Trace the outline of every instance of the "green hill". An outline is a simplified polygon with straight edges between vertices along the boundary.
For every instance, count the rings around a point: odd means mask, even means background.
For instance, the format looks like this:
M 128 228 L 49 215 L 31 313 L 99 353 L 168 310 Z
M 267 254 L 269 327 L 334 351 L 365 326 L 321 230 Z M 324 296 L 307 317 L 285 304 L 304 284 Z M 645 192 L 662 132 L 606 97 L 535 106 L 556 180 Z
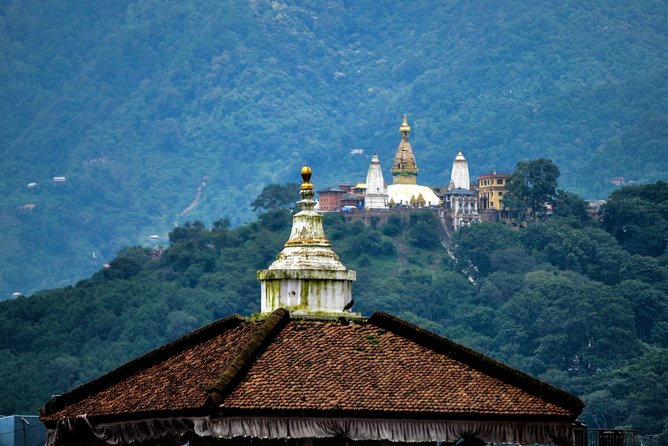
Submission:
M 633 427 L 645 434 L 666 434 L 668 386 L 668 266 L 666 239 L 668 183 L 657 183 L 649 186 L 626 188 L 612 195 L 604 210 L 604 227 L 559 202 L 556 215 L 546 223 L 533 222 L 521 232 L 504 225 L 484 223 L 460 230 L 453 239 L 454 260 L 442 246 L 436 212 L 426 211 L 391 216 L 386 225 L 364 226 L 361 222 L 345 223 L 340 214 L 326 214 L 325 229 L 343 263 L 358 272 L 354 288 L 355 310 L 367 315 L 376 310 L 387 311 L 449 337 L 580 396 L 587 404 L 582 418 L 591 427 Z M 33 413 L 50 398 L 105 372 L 134 357 L 216 319 L 236 312 L 246 315 L 259 311 L 260 294 L 255 272 L 271 263 L 289 235 L 291 213 L 277 208 L 260 215 L 258 220 L 232 229 L 226 220 L 215 221 L 209 229 L 199 222 L 173 229 L 168 249 L 134 247 L 123 249 L 108 267 L 74 285 L 0 303 L 0 413 Z M 653 209 L 659 213 L 642 220 Z
M 68 284 L 95 271 L 123 246 L 147 243 L 149 234 L 166 235 L 176 222 L 197 219 L 210 223 L 225 214 L 235 226 L 252 218 L 248 203 L 266 184 L 294 180 L 289 173 L 305 162 L 313 165 L 322 187 L 340 182 L 363 180 L 371 152 L 377 151 L 387 175 L 396 146 L 401 113 L 408 112 L 422 184 L 447 184 L 452 159 L 460 149 L 468 157 L 473 176 L 493 170 L 510 171 L 519 159 L 549 157 L 561 166 L 563 187 L 596 199 L 611 191 L 611 176 L 646 182 L 665 179 L 668 171 L 667 136 L 663 125 L 668 118 L 667 6 L 666 2 L 531 2 L 453 1 L 435 5 L 425 2 L 231 2 L 122 0 L 112 3 L 91 0 L 83 4 L 31 1 L 2 3 L 0 7 L 0 110 L 4 119 L 0 134 L 0 296 Z M 194 200 L 204 176 L 207 182 L 191 212 L 180 216 Z M 365 156 L 350 156 L 354 148 L 364 148 Z M 66 176 L 65 184 L 53 184 L 53 176 Z

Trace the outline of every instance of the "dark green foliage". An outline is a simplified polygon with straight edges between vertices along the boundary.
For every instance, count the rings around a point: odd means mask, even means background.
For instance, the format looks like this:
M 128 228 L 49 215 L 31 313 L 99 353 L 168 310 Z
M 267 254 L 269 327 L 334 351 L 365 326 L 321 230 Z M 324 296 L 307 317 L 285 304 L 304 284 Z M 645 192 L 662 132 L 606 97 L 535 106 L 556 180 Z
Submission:
M 591 223 L 591 219 L 587 212 L 587 205 L 585 201 L 576 194 L 561 190 L 557 190 L 555 200 L 555 204 L 554 215 L 559 218 L 564 219 L 568 219 L 575 223 L 579 223 L 585 225 Z
M 557 220 L 540 225 L 531 225 L 520 235 L 527 250 L 540 260 L 550 263 L 559 269 L 576 271 L 598 281 L 612 284 L 620 279 L 620 269 L 629 255 L 615 242 L 614 238 L 600 228 L 592 227 L 579 228 L 579 225 L 573 226 L 569 224 L 570 220 L 561 221 Z
M 294 183 L 287 183 L 282 185 L 278 184 L 273 184 L 267 185 L 251 204 L 252 210 L 256 212 L 262 212 L 274 209 L 291 209 L 300 198 L 299 197 L 298 192 L 300 188 L 298 184 Z
M 454 237 L 454 249 L 456 257 L 472 276 L 477 277 L 483 277 L 493 271 L 492 258 L 493 254 L 497 251 L 513 247 L 520 247 L 520 242 L 519 235 L 508 226 L 501 224 L 481 224 L 462 228 Z
M 404 223 L 399 215 L 393 215 L 389 217 L 387 222 L 382 228 L 383 233 L 388 236 L 394 236 L 400 233 L 404 228 Z
M 410 215 L 408 228 L 408 239 L 411 244 L 417 247 L 424 248 L 437 248 L 440 244 L 440 239 L 439 226 L 436 215 L 433 211 L 422 211 L 413 213 Z
M 127 279 L 139 273 L 141 269 L 140 265 L 133 259 L 126 257 L 117 257 L 109 263 L 109 268 L 103 271 L 104 277 L 108 279 Z
M 560 174 L 558 167 L 549 159 L 540 158 L 536 160 L 522 161 L 517 164 L 507 186 L 508 190 L 503 197 L 503 202 L 506 207 L 513 209 L 518 213 L 520 220 L 524 220 L 527 215 L 540 218 L 546 216 L 546 205 L 556 205 L 556 197 L 557 179 Z
M 641 186 L 629 186 L 614 192 L 602 208 L 602 222 L 607 231 L 614 235 L 623 247 L 633 254 L 656 257 L 665 253 L 668 242 L 668 183 L 661 181 L 654 184 Z

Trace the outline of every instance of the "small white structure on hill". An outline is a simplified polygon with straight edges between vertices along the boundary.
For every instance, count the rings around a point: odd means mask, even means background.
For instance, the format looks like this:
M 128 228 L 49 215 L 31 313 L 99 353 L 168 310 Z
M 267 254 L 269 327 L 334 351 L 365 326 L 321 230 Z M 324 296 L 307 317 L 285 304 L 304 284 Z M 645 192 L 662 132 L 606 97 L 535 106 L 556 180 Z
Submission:
M 461 189 L 470 190 L 470 181 L 468 165 L 467 161 L 460 150 L 453 163 L 450 183 L 448 189 L 450 190 L 458 188 Z
M 370 163 L 366 179 L 365 208 L 368 209 L 388 209 L 388 200 L 387 187 L 384 180 L 379 160 L 377 155 L 375 152 Z
M 448 187 L 448 191 L 445 195 L 445 206 L 448 210 L 451 225 L 455 231 L 464 226 L 468 226 L 476 222 L 480 221 L 480 215 L 478 211 L 478 205 L 477 194 L 470 190 L 470 181 L 468 165 L 467 161 L 460 150 L 453 162 L 450 182 Z

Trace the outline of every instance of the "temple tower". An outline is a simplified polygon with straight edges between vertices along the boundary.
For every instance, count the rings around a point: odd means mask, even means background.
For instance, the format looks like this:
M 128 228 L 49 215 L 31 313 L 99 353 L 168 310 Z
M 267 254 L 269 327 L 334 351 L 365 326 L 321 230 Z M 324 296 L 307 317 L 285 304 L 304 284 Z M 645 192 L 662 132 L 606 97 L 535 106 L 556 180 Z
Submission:
M 339 315 L 345 311 L 348 316 L 352 305 L 352 283 L 356 278 L 356 272 L 349 270 L 340 262 L 324 232 L 321 215 L 313 209 L 315 205 L 313 186 L 310 182 L 311 172 L 309 166 L 303 166 L 301 173 L 303 181 L 300 192 L 302 199 L 298 203 L 302 210 L 293 216 L 293 222 L 290 236 L 283 249 L 268 269 L 257 271 L 257 277 L 261 284 L 261 313 L 268 313 L 280 308 L 284 308 L 295 314 L 326 314 Z
M 410 142 L 409 141 L 410 127 L 407 122 L 407 118 L 405 114 L 403 117 L 403 122 L 400 128 L 401 138 L 402 138 L 397 150 L 393 166 L 391 171 L 393 178 L 393 184 L 417 184 L 417 178 L 418 170 Z
M 388 209 L 388 199 L 387 188 L 385 184 L 379 160 L 377 155 L 375 152 L 370 163 L 366 179 L 365 208 L 368 209 Z
M 470 190 L 470 182 L 468 165 L 467 161 L 460 150 L 453 163 L 450 183 L 448 189 L 450 190 L 459 188 L 460 189 Z

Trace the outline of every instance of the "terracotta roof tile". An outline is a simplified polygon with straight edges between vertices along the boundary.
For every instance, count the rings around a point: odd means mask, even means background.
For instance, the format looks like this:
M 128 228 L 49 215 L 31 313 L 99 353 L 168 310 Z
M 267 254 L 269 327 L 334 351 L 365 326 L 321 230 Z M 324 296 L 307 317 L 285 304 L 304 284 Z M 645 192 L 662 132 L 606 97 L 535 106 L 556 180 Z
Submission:
M 268 320 L 260 322 L 244 322 L 239 319 L 220 321 L 134 361 L 47 404 L 43 418 L 48 423 L 81 415 L 130 416 L 157 412 L 197 410 L 214 403 L 225 413 L 241 412 L 262 413 L 304 413 L 325 415 L 329 413 L 372 413 L 378 416 L 412 415 L 419 417 L 505 417 L 528 416 L 543 418 L 575 419 L 582 409 L 581 400 L 434 334 L 387 315 L 377 314 L 370 319 L 347 324 L 332 321 L 290 320 L 286 310 L 278 310 Z
M 240 323 L 236 326 L 231 327 L 208 338 L 177 344 L 167 351 L 163 358 L 151 361 L 150 354 L 139 360 L 136 368 L 125 373 L 111 372 L 106 378 L 107 383 L 100 383 L 99 390 L 87 393 L 83 398 L 53 413 L 49 413 L 44 419 L 51 420 L 83 414 L 90 416 L 166 410 L 176 410 L 202 407 L 205 401 L 208 389 L 213 385 L 248 339 L 260 328 L 260 324 Z
M 407 412 L 450 414 L 480 414 L 572 416 L 572 411 L 532 394 L 451 357 L 428 348 L 416 342 L 372 324 L 341 325 L 336 323 L 305 321 L 292 321 L 276 338 L 250 369 L 246 376 L 221 405 L 222 410 L 239 409 L 268 410 Z

